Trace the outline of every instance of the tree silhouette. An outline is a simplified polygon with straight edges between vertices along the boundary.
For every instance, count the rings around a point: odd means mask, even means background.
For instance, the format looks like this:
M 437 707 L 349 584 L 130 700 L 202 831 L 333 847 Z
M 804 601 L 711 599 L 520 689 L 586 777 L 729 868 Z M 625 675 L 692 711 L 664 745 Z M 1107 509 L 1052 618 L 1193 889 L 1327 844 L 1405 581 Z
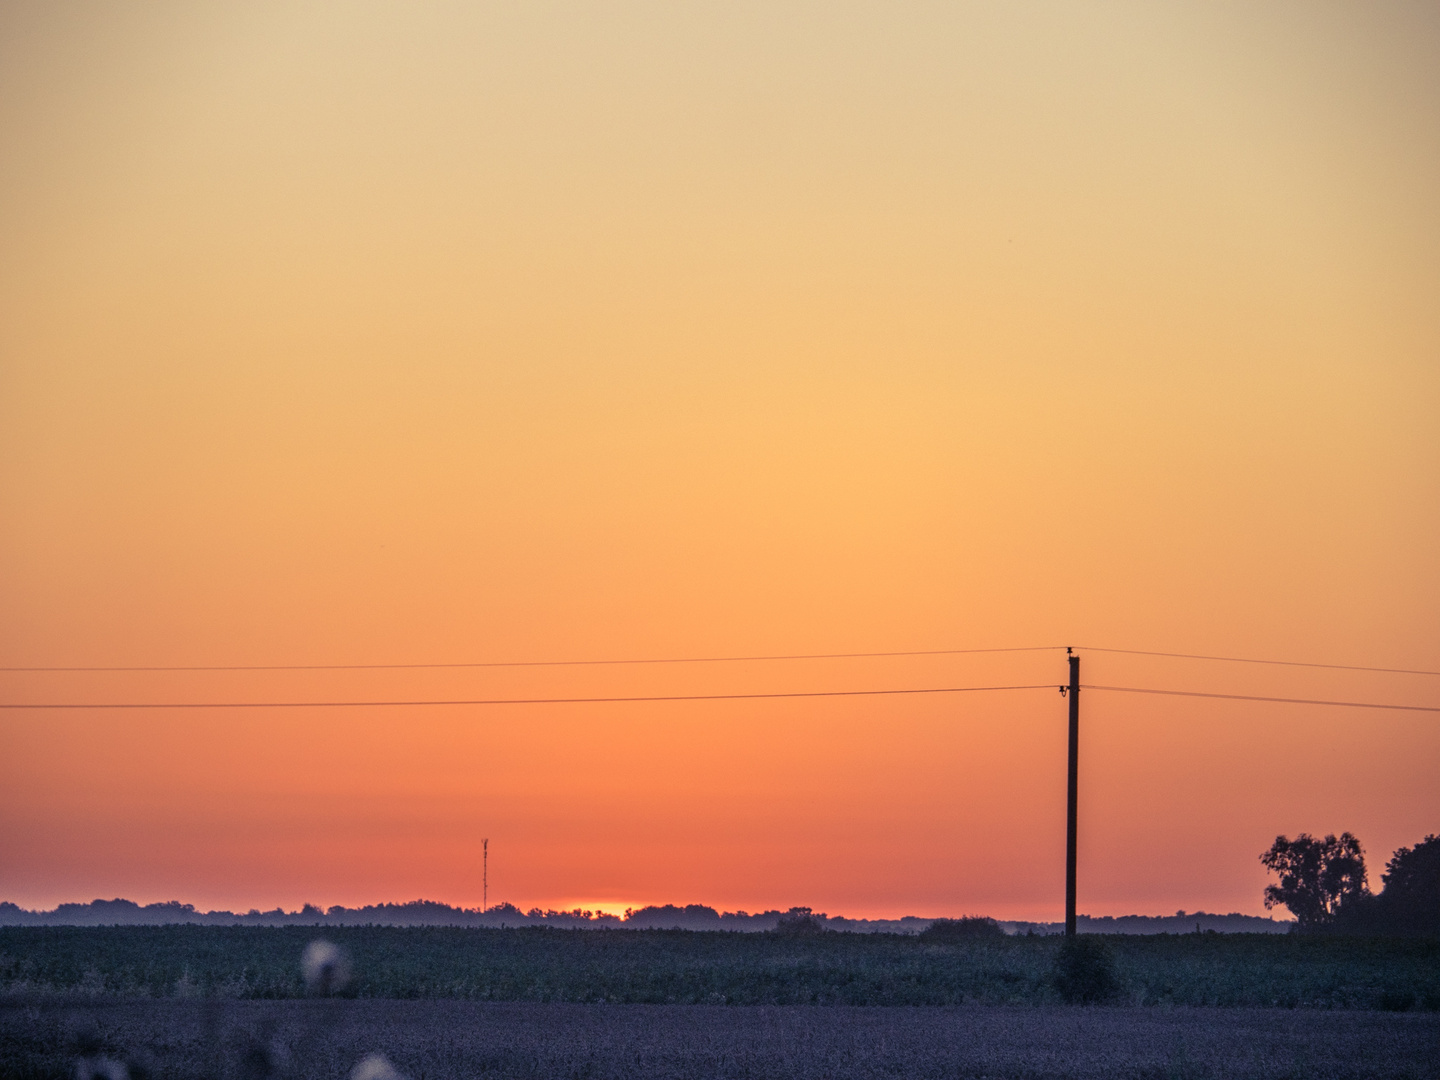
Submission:
M 1302 832 L 1292 841 L 1282 835 L 1277 837 L 1271 848 L 1260 856 L 1261 863 L 1279 876 L 1279 883 L 1266 886 L 1264 902 L 1267 909 L 1283 903 L 1295 916 L 1299 930 L 1314 930 L 1331 922 L 1342 905 L 1351 900 L 1367 895 L 1364 856 L 1360 842 L 1348 831 L 1338 838 L 1332 834 L 1320 840 Z
M 961 944 L 989 938 L 1000 939 L 1006 936 L 998 922 L 991 918 L 976 916 L 966 916 L 958 919 L 937 919 L 925 930 L 918 935 L 918 940 L 930 944 Z
M 1440 836 L 1428 835 L 1413 848 L 1401 847 L 1396 850 L 1382 877 L 1384 885 L 1382 893 L 1376 898 L 1378 911 L 1383 929 L 1393 933 L 1429 935 L 1440 935 Z

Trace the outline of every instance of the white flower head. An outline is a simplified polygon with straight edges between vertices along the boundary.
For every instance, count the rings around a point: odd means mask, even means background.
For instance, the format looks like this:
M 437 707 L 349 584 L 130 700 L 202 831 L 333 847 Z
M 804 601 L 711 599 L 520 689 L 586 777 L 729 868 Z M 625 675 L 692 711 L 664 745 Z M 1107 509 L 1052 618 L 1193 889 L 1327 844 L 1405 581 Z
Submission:
M 307 989 L 312 993 L 328 995 L 343 989 L 350 979 L 350 967 L 348 958 L 343 950 L 334 943 L 318 938 L 307 945 L 301 959 L 302 972 Z
M 350 1080 L 404 1080 L 403 1074 L 399 1073 L 385 1056 L 379 1053 L 372 1053 L 360 1061 L 350 1073 Z

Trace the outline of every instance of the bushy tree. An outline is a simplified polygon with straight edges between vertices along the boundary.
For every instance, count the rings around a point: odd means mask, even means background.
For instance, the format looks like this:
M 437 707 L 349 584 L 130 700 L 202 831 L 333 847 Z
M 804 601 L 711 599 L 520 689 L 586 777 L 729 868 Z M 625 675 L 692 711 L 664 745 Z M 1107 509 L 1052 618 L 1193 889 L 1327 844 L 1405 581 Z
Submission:
M 1261 862 L 1279 877 L 1279 883 L 1266 886 L 1265 907 L 1284 905 L 1296 916 L 1298 929 L 1305 931 L 1318 929 L 1329 924 L 1344 905 L 1367 895 L 1367 875 L 1361 843 L 1351 833 L 1345 832 L 1338 838 L 1332 834 L 1319 840 L 1305 833 L 1299 834 L 1293 841 L 1282 835 L 1277 837 L 1272 847 L 1260 856 Z
M 1376 899 L 1379 917 L 1385 931 L 1392 933 L 1423 935 L 1440 935 L 1440 836 L 1431 834 L 1412 848 L 1402 847 L 1396 850 L 1382 876 L 1383 890 Z
M 996 920 L 987 917 L 967 916 L 957 919 L 937 919 L 925 930 L 918 935 L 919 940 L 928 944 L 959 944 L 988 939 L 1004 939 L 1006 933 Z
M 827 932 L 820 918 L 815 916 L 809 907 L 794 907 L 788 912 L 779 916 L 774 933 L 787 936 L 808 936 L 822 934 Z

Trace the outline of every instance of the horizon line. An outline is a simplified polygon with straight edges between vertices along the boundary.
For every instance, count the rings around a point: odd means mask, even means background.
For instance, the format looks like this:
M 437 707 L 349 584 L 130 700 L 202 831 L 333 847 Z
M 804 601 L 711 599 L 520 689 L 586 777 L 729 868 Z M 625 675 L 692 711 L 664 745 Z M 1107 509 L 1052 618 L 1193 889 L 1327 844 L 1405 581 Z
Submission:
M 58 915 L 61 908 L 102 908 L 121 904 L 141 912 L 157 909 L 176 909 L 198 917 L 232 917 L 238 919 L 273 917 L 293 918 L 361 913 L 376 909 L 432 907 L 474 918 L 501 913 L 518 913 L 520 918 L 544 920 L 554 918 L 576 921 L 616 920 L 621 922 L 648 911 L 685 911 L 697 908 L 714 913 L 719 918 L 755 918 L 801 913 L 823 920 L 865 923 L 884 923 L 980 917 L 1016 925 L 1063 925 L 1064 917 L 1028 919 L 981 915 L 971 912 L 960 915 L 834 915 L 797 904 L 785 909 L 771 907 L 753 911 L 738 907 L 733 910 L 702 903 L 668 903 L 628 907 L 623 915 L 580 904 L 572 908 L 541 908 L 538 904 L 525 909 L 506 900 L 487 907 L 469 907 L 421 898 L 403 901 L 379 901 L 352 907 L 341 904 L 323 906 L 308 902 L 291 911 L 280 905 L 264 910 L 254 907 L 242 912 L 224 908 L 200 909 L 196 905 L 173 899 L 142 904 L 124 897 L 97 897 L 88 901 L 58 901 L 53 908 L 28 908 L 15 901 L 0 899 L 0 910 L 11 908 L 30 916 Z M 1281 924 L 1295 921 L 1270 915 L 1254 915 L 1239 911 L 1223 912 L 1181 909 L 1169 914 L 1080 914 L 1076 917 L 1097 921 L 1129 919 L 1185 919 L 1196 917 L 1256 919 Z M 589 901 L 598 905 L 605 901 Z

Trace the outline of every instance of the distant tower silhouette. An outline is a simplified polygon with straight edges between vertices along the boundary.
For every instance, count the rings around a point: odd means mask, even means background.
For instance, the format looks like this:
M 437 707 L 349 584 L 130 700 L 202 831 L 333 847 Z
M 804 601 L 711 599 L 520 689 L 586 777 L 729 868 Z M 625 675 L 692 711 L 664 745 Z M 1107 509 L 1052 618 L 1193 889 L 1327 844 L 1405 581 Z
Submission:
M 482 913 L 488 910 L 488 838 L 482 839 Z

